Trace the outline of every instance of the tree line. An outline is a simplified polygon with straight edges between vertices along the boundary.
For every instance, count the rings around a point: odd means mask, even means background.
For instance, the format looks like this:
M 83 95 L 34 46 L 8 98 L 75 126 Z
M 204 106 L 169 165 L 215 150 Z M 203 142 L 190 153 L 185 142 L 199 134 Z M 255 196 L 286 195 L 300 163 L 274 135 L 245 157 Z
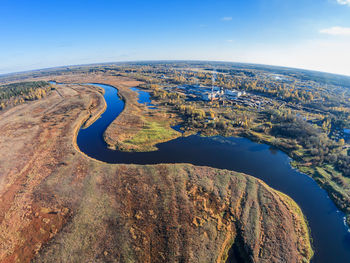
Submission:
M 23 103 L 26 101 L 30 101 L 39 99 L 46 96 L 49 91 L 53 88 L 48 82 L 42 81 L 37 81 L 33 82 L 22 82 L 9 84 L 0 86 L 0 110 Z

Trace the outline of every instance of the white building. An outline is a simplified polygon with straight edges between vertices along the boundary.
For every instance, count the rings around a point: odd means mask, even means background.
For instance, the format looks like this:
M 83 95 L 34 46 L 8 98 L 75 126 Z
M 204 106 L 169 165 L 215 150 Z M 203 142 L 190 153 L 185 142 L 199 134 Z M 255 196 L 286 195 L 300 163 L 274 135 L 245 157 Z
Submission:
M 203 94 L 202 97 L 203 100 L 208 101 L 214 100 L 218 98 L 219 96 L 219 92 L 207 92 Z
M 225 95 L 238 98 L 238 97 L 242 96 L 242 92 L 235 90 L 225 90 Z

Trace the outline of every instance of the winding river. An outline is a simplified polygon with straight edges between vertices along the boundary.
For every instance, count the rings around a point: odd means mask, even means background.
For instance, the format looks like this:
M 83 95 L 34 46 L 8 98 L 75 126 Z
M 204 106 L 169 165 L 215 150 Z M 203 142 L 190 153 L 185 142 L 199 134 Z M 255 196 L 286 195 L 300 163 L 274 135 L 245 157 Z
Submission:
M 92 158 L 109 163 L 140 164 L 175 163 L 188 163 L 232 170 L 252 175 L 263 180 L 270 186 L 289 195 L 299 204 L 307 218 L 311 229 L 315 254 L 312 262 L 337 263 L 350 263 L 350 234 L 344 222 L 344 214 L 339 212 L 324 190 L 319 187 L 313 179 L 293 169 L 289 164 L 290 159 L 286 154 L 267 145 L 256 143 L 244 138 L 226 137 L 217 136 L 213 137 L 203 137 L 196 135 L 180 138 L 158 145 L 159 151 L 144 153 L 127 153 L 108 149 L 103 139 L 103 133 L 110 124 L 122 111 L 125 103 L 119 98 L 117 89 L 111 86 L 102 84 L 93 84 L 105 89 L 104 97 L 107 104 L 107 108 L 100 118 L 87 128 L 79 131 L 77 141 L 80 150 Z M 139 103 L 145 103 L 151 107 L 149 93 L 134 88 L 139 94 Z

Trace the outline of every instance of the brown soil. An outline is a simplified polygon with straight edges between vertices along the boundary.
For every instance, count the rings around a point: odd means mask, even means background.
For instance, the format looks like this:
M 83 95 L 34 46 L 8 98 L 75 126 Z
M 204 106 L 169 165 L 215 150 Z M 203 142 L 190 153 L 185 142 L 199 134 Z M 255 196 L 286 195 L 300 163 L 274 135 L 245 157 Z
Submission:
M 272 189 L 259 180 L 246 175 L 224 170 L 188 165 L 111 165 L 93 160 L 80 153 L 75 146 L 76 129 L 89 118 L 94 119 L 105 109 L 100 91 L 90 87 L 65 85 L 52 92 L 47 98 L 19 106 L 0 113 L 0 262 L 109 262 L 224 262 L 229 248 L 234 241 L 238 242 L 244 257 L 251 262 L 308 262 L 312 254 L 306 223 L 298 207 L 290 198 Z M 86 82 L 99 82 L 122 87 L 136 86 L 136 82 L 128 79 L 92 75 L 84 78 Z M 55 79 L 61 82 L 81 82 L 82 76 L 62 76 Z

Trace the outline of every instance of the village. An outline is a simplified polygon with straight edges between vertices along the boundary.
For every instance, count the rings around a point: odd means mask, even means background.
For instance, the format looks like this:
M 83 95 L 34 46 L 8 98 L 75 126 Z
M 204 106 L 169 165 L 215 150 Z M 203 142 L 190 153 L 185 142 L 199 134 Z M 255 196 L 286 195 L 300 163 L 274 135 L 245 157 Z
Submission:
M 239 105 L 247 107 L 262 108 L 273 104 L 271 99 L 243 91 L 239 91 L 234 89 L 226 89 L 222 87 L 214 86 L 209 87 L 200 85 L 178 85 L 180 86 L 166 87 L 163 89 L 169 92 L 175 92 L 184 96 L 186 96 L 186 101 L 195 101 L 212 102 L 217 101 L 223 105 Z

